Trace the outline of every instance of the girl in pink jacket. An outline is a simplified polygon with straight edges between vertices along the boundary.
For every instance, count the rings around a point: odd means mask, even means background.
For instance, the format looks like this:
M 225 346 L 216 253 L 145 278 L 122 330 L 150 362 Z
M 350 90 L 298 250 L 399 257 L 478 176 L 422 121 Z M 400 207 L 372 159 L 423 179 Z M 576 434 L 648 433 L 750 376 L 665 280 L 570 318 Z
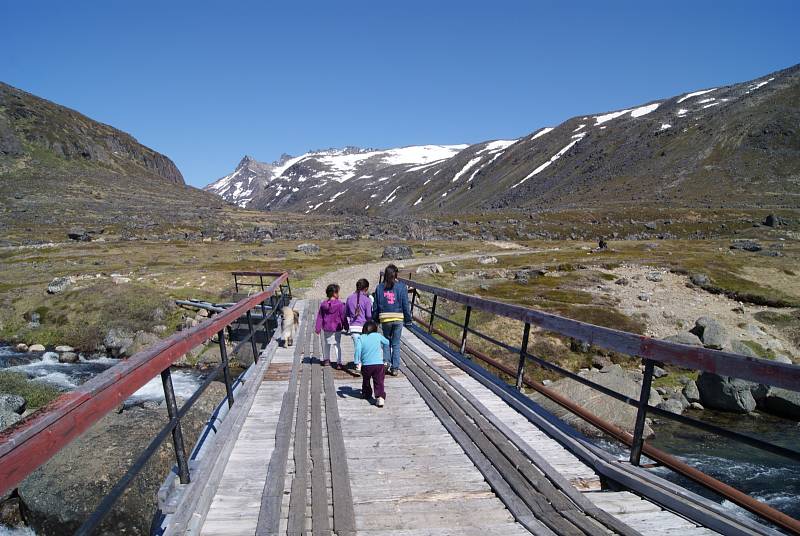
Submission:
M 340 287 L 336 284 L 329 284 L 326 289 L 327 300 L 323 301 L 320 305 L 316 320 L 315 330 L 316 334 L 324 333 L 322 348 L 323 348 L 323 366 L 330 365 L 332 351 L 335 355 L 336 361 L 333 367 L 342 367 L 341 334 L 348 329 L 345 304 L 338 299 Z

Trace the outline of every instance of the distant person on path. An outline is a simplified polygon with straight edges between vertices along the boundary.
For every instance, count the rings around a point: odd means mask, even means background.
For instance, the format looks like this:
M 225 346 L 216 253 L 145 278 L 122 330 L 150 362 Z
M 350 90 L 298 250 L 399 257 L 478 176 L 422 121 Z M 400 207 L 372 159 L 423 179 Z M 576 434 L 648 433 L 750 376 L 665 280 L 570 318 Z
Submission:
M 362 372 L 362 398 L 369 399 L 375 394 L 377 407 L 383 407 L 386 396 L 384 385 L 385 373 L 383 356 L 385 348 L 389 347 L 390 341 L 378 333 L 378 327 L 376 323 L 370 320 L 364 324 L 361 336 L 356 339 L 355 361 L 357 370 Z M 370 384 L 371 379 L 374 389 Z
M 345 309 L 345 304 L 338 300 L 340 287 L 336 284 L 329 284 L 326 289 L 327 300 L 321 303 L 319 309 L 316 320 L 315 330 L 316 334 L 324 333 L 323 346 L 323 366 L 330 365 L 332 350 L 335 354 L 336 362 L 333 367 L 342 367 L 341 338 L 342 332 L 347 330 L 348 326 Z
M 372 320 L 372 298 L 368 295 L 369 283 L 367 280 L 362 278 L 357 281 L 355 292 L 348 297 L 346 303 L 346 313 L 354 348 L 358 347 L 357 346 L 358 339 L 361 335 L 363 326 L 367 322 Z
M 404 283 L 397 281 L 398 268 L 391 263 L 385 268 L 383 282 L 377 286 L 375 294 L 375 301 L 373 306 L 372 317 L 380 322 L 384 336 L 391 342 L 390 347 L 384 347 L 384 361 L 390 364 L 388 374 L 395 376 L 400 367 L 400 344 L 403 325 L 411 325 L 412 319 L 408 297 L 408 289 Z

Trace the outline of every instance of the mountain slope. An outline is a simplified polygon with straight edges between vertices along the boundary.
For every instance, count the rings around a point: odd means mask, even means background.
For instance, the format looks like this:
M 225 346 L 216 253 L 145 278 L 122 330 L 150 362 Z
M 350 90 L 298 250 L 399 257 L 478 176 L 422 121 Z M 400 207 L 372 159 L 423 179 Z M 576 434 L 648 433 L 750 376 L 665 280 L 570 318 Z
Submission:
M 106 235 L 133 238 L 152 238 L 232 235 L 247 224 L 243 221 L 239 224 L 234 209 L 215 196 L 184 184 L 182 174 L 169 158 L 140 144 L 129 134 L 93 120 L 77 112 L 4 84 L 0 83 L 0 200 L 0 245 L 66 240 L 66 231 L 75 227 L 83 227 L 95 236 Z
M 248 207 L 270 210 L 279 208 L 308 213 L 379 213 L 392 215 L 514 208 L 560 208 L 638 203 L 683 206 L 799 206 L 800 189 L 800 65 L 749 82 L 691 92 L 612 112 L 572 118 L 554 128 L 542 128 L 519 140 L 486 142 L 469 146 L 449 146 L 453 151 L 450 157 L 418 164 L 392 165 L 351 173 L 345 159 L 368 152 L 350 148 L 339 154 L 332 150 L 328 167 L 317 165 L 319 159 L 312 154 L 282 162 L 240 202 Z

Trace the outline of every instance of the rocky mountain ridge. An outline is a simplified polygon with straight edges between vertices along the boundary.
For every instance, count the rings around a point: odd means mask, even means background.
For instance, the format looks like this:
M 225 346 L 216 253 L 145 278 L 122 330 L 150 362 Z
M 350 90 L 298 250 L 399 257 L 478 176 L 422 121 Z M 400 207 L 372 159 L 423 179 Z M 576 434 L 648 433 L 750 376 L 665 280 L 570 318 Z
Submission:
M 251 163 L 205 188 L 247 208 L 315 213 L 422 214 L 505 209 L 545 209 L 638 203 L 691 207 L 797 207 L 800 194 L 800 64 L 748 82 L 698 90 L 611 112 L 572 118 L 557 126 L 541 128 L 518 140 L 498 140 L 466 146 L 421 146 L 443 148 L 436 156 L 399 161 L 367 155 L 385 155 L 397 151 L 422 153 L 422 147 L 399 149 L 312 152 L 272 164 L 269 172 L 258 172 Z

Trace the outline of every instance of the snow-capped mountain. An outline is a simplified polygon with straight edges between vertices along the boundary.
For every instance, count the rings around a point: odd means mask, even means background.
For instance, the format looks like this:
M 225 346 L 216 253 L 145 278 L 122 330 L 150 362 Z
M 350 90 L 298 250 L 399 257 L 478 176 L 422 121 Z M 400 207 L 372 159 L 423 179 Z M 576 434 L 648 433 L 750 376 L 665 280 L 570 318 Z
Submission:
M 467 147 L 467 145 L 423 145 L 384 150 L 368 149 L 353 147 L 312 151 L 297 157 L 283 155 L 278 161 L 271 164 L 261 163 L 247 156 L 242 159 L 234 172 L 203 188 L 221 196 L 228 201 L 243 207 L 270 209 L 281 208 L 292 201 L 292 195 L 308 188 L 321 189 L 333 183 L 344 184 L 354 178 L 369 179 L 389 168 L 392 173 L 411 172 L 445 160 Z
M 557 126 L 541 128 L 518 140 L 497 140 L 470 145 L 422 146 L 383 150 L 348 148 L 311 152 L 295 158 L 286 157 L 271 165 L 243 161 L 235 172 L 206 188 L 248 208 L 308 212 L 401 214 L 529 207 L 542 208 L 594 206 L 599 204 L 654 203 L 688 206 L 716 204 L 722 206 L 768 205 L 797 206 L 800 191 L 800 65 L 748 82 L 722 87 L 700 89 L 615 111 L 575 117 Z

